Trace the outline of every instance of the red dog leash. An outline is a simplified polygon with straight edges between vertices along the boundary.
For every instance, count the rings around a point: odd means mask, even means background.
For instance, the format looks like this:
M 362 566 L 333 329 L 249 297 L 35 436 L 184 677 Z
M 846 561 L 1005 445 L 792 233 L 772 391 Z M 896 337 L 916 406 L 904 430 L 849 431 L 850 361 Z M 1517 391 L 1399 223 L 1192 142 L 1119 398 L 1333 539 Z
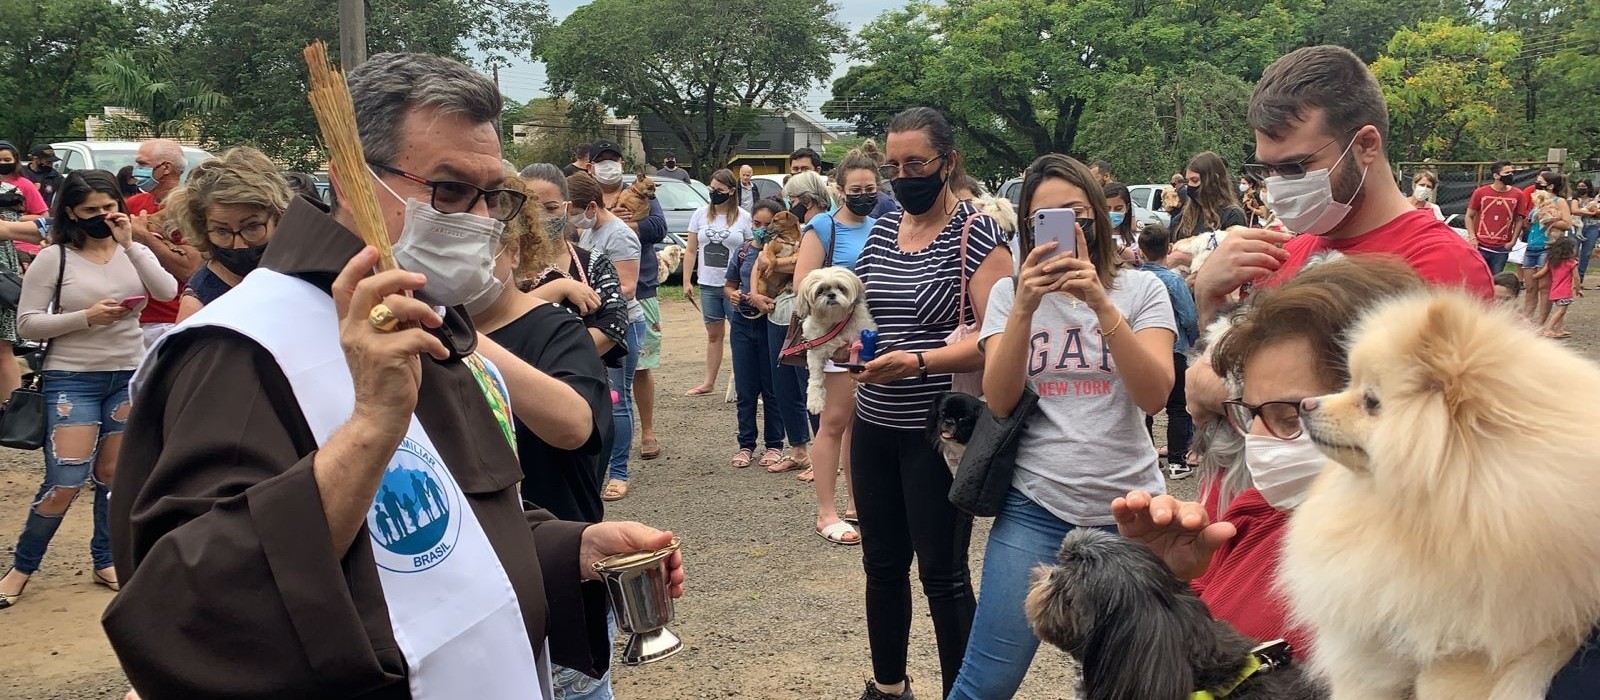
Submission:
M 846 318 L 834 326 L 817 339 L 806 339 L 780 352 L 782 357 L 789 357 L 798 355 L 825 344 L 836 338 L 850 321 L 850 316 Z

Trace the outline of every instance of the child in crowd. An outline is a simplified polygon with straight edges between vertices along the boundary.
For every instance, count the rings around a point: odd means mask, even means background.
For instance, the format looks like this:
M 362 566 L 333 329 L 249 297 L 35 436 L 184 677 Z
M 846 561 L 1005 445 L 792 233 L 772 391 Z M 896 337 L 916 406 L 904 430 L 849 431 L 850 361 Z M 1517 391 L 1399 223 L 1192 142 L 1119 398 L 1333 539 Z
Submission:
M 1494 297 L 1497 304 L 1506 305 L 1513 305 L 1520 296 L 1523 290 L 1523 285 L 1516 272 L 1503 272 L 1493 276 Z
M 1564 328 L 1564 319 L 1575 296 L 1582 297 L 1576 274 L 1578 251 L 1578 241 L 1572 236 L 1560 236 L 1549 244 L 1547 265 L 1538 274 L 1539 278 L 1549 277 L 1549 298 L 1553 309 L 1541 333 L 1545 337 L 1561 339 L 1570 337 L 1571 333 Z
M 1157 453 L 1167 459 L 1169 479 L 1183 480 L 1192 474 L 1199 459 L 1189 451 L 1193 430 L 1192 417 L 1188 414 L 1184 379 L 1188 366 L 1188 352 L 1199 340 L 1198 312 L 1190 290 L 1183 278 L 1166 267 L 1165 262 L 1172 249 L 1167 228 L 1158 223 L 1149 223 L 1138 235 L 1138 243 L 1144 262 L 1136 268 L 1155 274 L 1165 285 L 1178 327 L 1173 350 L 1175 381 L 1166 404 L 1167 420 L 1166 447 Z M 1153 435 L 1153 415 L 1146 414 L 1145 429 Z

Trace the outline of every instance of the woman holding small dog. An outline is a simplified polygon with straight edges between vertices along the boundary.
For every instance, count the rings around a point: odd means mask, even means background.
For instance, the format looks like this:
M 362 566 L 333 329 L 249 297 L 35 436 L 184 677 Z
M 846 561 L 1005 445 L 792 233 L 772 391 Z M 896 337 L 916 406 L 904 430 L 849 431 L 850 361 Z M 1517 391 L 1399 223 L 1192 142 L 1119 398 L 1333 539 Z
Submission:
M 733 252 L 739 249 L 751 236 L 753 229 L 749 213 L 740 208 L 737 195 L 738 184 L 732 170 L 722 169 L 713 173 L 710 183 L 710 203 L 703 209 L 696 210 L 690 221 L 687 239 L 687 251 L 683 265 L 683 287 L 686 298 L 699 304 L 707 332 L 707 349 L 704 382 L 686 392 L 688 396 L 704 396 L 713 394 L 720 369 L 728 316 L 732 313 L 724 291 L 724 276 Z
M 1421 279 L 1401 260 L 1384 256 L 1339 259 L 1310 268 L 1278 289 L 1262 293 L 1211 351 L 1211 366 L 1240 383 L 1243 394 L 1224 403 L 1225 421 L 1245 439 L 1245 469 L 1210 476 L 1203 487 L 1204 503 L 1187 502 L 1137 489 L 1111 503 L 1121 534 L 1148 544 L 1183 581 L 1188 579 L 1215 616 L 1256 640 L 1289 639 L 1297 657 L 1304 658 L 1310 641 L 1304 631 L 1291 626 L 1283 598 L 1277 592 L 1278 554 L 1293 510 L 1303 499 L 1326 458 L 1301 430 L 1300 400 L 1340 391 L 1349 381 L 1344 338 L 1359 317 L 1379 301 L 1424 287 Z
M 786 471 L 789 465 L 808 463 L 805 446 L 809 441 L 809 425 L 803 425 L 803 433 L 794 444 L 795 454 L 784 454 L 785 422 L 783 418 L 783 400 L 774 390 L 777 371 L 792 369 L 774 362 L 776 351 L 770 348 L 767 315 L 773 309 L 773 299 L 761 293 L 756 266 L 768 238 L 767 227 L 780 207 L 769 200 L 763 200 L 752 207 L 753 238 L 739 247 L 725 270 L 725 295 L 733 311 L 728 320 L 732 330 L 730 345 L 732 349 L 736 392 L 739 452 L 730 461 L 735 468 L 746 468 L 753 462 L 757 438 L 764 438 L 766 449 L 761 462 L 770 472 Z M 758 435 L 756 415 L 758 398 L 764 419 Z
M 1022 683 L 1038 644 L 1023 609 L 1033 567 L 1052 562 L 1063 538 L 1079 526 L 1109 529 L 1116 523 L 1108 505 L 1112 498 L 1134 489 L 1161 490 L 1163 484 L 1157 452 L 1145 433 L 1144 416 L 1164 409 L 1175 378 L 1171 355 L 1178 328 L 1164 283 L 1151 272 L 1123 268 L 1119 240 L 1103 189 L 1083 163 L 1057 153 L 1041 157 L 1027 169 L 1021 192 L 1020 238 L 1025 257 L 1017 282 L 1002 278 L 992 291 L 980 341 L 985 359 L 984 390 L 991 411 L 999 418 L 1013 413 L 1028 386 L 1040 397 L 1018 445 L 1011 491 L 995 520 L 984 559 L 982 591 L 965 658 L 949 699 L 984 700 L 1012 697 Z M 1034 246 L 1041 234 L 1034 220 L 1040 211 L 1072 210 L 1076 231 L 1058 233 L 1076 238 L 1070 248 L 1053 240 Z
M 865 304 L 878 325 L 878 355 L 853 376 L 859 384 L 851 448 L 851 464 L 859 511 L 866 585 L 866 615 L 874 678 L 867 681 L 862 700 L 913 697 L 906 674 L 911 614 L 910 568 L 914 555 L 934 625 L 944 690 L 949 692 L 965 653 L 976 603 L 967 562 L 972 519 L 952 506 L 947 496 L 953 478 L 942 455 L 923 434 L 935 397 L 952 388 L 952 374 L 978 371 L 984 367 L 975 336 L 947 344 L 959 325 L 982 323 L 991 288 L 1014 268 L 996 220 L 957 200 L 948 187 L 964 173 L 951 126 L 940 112 L 922 106 L 898 113 L 889 124 L 883 175 L 889 177 L 901 209 L 878 220 L 854 266 L 864 286 Z M 957 303 L 964 280 L 970 287 L 965 308 Z

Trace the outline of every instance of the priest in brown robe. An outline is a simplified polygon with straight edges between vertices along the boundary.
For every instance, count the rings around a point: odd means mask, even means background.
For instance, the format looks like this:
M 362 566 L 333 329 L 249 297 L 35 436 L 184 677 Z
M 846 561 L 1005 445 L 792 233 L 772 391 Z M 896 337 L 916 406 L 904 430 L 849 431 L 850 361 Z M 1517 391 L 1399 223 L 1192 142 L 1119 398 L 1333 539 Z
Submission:
M 136 378 L 134 406 L 113 485 L 111 528 L 121 592 L 103 615 L 106 632 L 135 690 L 145 698 L 449 698 L 550 697 L 548 663 L 599 676 L 609 663 L 604 591 L 589 566 L 606 555 L 663 548 L 672 535 L 637 523 L 566 523 L 523 504 L 502 374 L 473 352 L 478 338 L 468 312 L 505 282 L 481 275 L 501 249 L 502 225 L 524 201 L 505 189 L 498 134 L 501 100 L 494 83 L 456 61 L 414 53 L 374 56 L 348 77 L 370 172 L 332 173 L 336 193 L 349 178 L 372 178 L 401 270 L 372 274 L 378 255 L 355 236 L 350 214 L 297 199 L 282 218 L 256 272 L 158 344 Z M 672 595 L 682 594 L 681 557 L 671 558 Z

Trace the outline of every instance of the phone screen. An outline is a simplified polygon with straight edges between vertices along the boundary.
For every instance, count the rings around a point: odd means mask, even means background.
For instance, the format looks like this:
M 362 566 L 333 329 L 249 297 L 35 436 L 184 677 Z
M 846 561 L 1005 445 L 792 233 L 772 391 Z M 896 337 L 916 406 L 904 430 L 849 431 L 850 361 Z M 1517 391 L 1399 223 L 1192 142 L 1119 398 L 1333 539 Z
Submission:
M 1034 215 L 1034 244 L 1036 248 L 1054 240 L 1058 245 L 1056 252 L 1051 257 L 1065 253 L 1076 253 L 1077 237 L 1075 223 L 1076 213 L 1070 208 L 1039 209 Z

